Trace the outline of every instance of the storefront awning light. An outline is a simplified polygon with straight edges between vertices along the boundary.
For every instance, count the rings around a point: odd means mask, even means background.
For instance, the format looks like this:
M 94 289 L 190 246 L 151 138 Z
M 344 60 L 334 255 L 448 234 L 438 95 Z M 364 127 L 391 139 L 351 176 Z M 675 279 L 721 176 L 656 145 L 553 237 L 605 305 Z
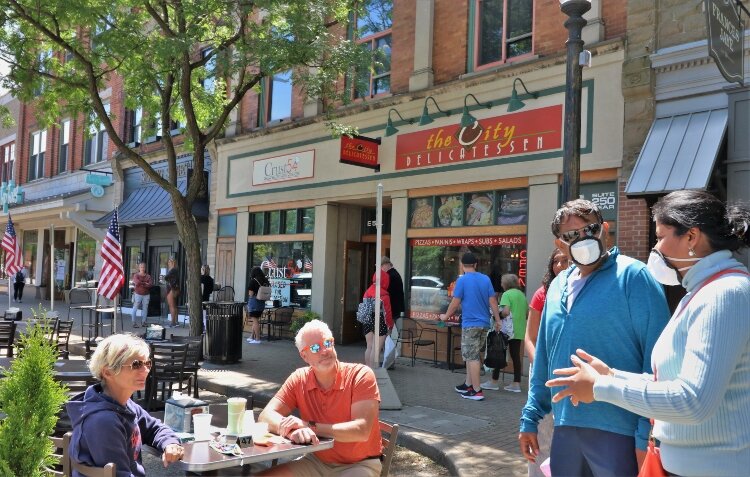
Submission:
M 401 120 L 408 123 L 413 125 L 414 119 L 404 119 L 402 115 L 395 109 L 391 108 L 388 113 L 388 117 L 384 135 L 388 137 L 393 135 L 397 133 L 398 129 L 394 126 L 391 117 L 391 113 L 394 111 Z
M 480 103 L 476 97 L 470 93 L 465 96 L 464 101 L 464 106 L 463 106 L 461 122 L 460 123 L 461 127 L 470 127 L 478 120 L 469 113 L 469 111 L 467 103 L 467 99 L 470 97 L 475 101 L 477 105 L 490 109 L 492 106 L 492 102 Z
M 509 101 L 507 111 L 512 112 L 522 109 L 525 105 L 525 103 L 519 99 L 518 94 L 516 87 L 516 82 L 520 82 L 527 95 L 531 96 L 533 98 L 538 98 L 538 92 L 530 93 L 524 83 L 520 78 L 515 78 L 513 82 L 513 86 L 510 100 Z
M 440 108 L 436 101 L 432 96 L 428 96 L 425 100 L 423 111 L 418 123 L 421 127 L 422 126 L 429 124 L 433 122 L 433 120 L 428 111 L 428 101 L 432 100 L 433 103 L 439 112 L 443 114 L 447 117 L 452 114 L 452 110 L 445 111 Z

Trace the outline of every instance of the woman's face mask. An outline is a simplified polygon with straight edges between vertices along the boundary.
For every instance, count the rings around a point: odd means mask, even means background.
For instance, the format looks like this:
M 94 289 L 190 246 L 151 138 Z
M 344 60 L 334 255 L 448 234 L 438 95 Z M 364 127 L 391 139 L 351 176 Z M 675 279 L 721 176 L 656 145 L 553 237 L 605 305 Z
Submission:
M 681 259 L 664 256 L 662 253 L 655 249 L 652 249 L 647 264 L 647 269 L 654 278 L 661 284 L 671 286 L 681 285 L 682 273 L 690 268 L 695 264 L 679 268 L 674 267 L 671 262 L 697 262 L 702 258 L 693 258 Z
M 569 246 L 569 250 L 570 258 L 577 264 L 581 266 L 588 266 L 597 262 L 605 253 L 604 247 L 600 239 L 602 232 L 602 224 L 597 222 L 589 224 L 582 228 L 566 232 L 560 235 L 560 240 Z

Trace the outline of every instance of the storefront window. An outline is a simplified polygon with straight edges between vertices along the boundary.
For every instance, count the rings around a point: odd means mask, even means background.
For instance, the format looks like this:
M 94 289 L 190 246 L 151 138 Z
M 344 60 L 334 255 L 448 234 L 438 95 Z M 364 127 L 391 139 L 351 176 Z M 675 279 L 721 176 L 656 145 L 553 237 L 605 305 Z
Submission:
M 95 240 L 79 229 L 77 232 L 75 271 L 75 287 L 94 287 L 96 281 L 95 277 L 96 245 L 96 240 Z
M 468 226 L 513 225 L 526 224 L 528 220 L 528 189 L 518 189 L 503 191 L 487 191 L 429 197 L 421 197 L 410 200 L 409 215 L 409 228 L 435 228 Z
M 250 220 L 251 227 L 250 234 L 255 235 L 261 235 L 265 233 L 264 229 L 265 219 L 265 212 L 255 213 L 251 214 L 251 222 Z
M 35 275 L 37 250 L 38 234 L 36 230 L 31 231 L 23 231 L 23 260 L 24 264 L 27 268 L 28 273 L 29 283 L 36 284 L 36 279 Z
M 302 228 L 301 233 L 314 233 L 315 215 L 315 208 L 304 208 L 306 209 L 301 209 L 302 213 Z
M 222 215 L 218 217 L 217 234 L 220 237 L 232 237 L 236 236 L 237 216 L 233 214 L 231 215 Z
M 280 232 L 281 212 L 279 211 L 272 211 L 268 213 L 268 227 L 266 231 L 267 234 L 277 234 Z
M 303 308 L 310 308 L 312 271 L 313 266 L 312 257 L 313 241 L 308 242 L 288 242 L 254 243 L 250 244 L 248 270 L 255 266 L 260 266 L 271 282 L 272 292 L 272 300 L 280 300 L 282 306 L 293 306 Z
M 489 276 L 496 291 L 500 291 L 500 277 L 505 274 L 513 273 L 519 276 L 522 289 L 525 289 L 526 271 L 526 236 L 490 236 L 484 237 L 410 239 L 410 268 L 411 272 L 407 286 L 409 290 L 409 313 L 412 318 L 427 320 L 438 320 L 441 313 L 445 312 L 452 298 L 452 294 L 455 283 L 461 272 L 460 257 L 469 250 L 479 258 L 477 270 Z
M 283 233 L 288 234 L 292 234 L 297 232 L 297 210 L 295 209 L 285 211 L 284 216 L 284 222 Z

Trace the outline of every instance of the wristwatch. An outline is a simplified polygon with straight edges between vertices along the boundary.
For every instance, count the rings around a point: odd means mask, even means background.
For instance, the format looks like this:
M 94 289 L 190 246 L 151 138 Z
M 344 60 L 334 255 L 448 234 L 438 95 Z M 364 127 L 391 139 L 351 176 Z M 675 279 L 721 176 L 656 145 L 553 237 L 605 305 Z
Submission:
M 316 431 L 316 422 L 312 420 L 309 420 L 307 425 L 311 430 Z

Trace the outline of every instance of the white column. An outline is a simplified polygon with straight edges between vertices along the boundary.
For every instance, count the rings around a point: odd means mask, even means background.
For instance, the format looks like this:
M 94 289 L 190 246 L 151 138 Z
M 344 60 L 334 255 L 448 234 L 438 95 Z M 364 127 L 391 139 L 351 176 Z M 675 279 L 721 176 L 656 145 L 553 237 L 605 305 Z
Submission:
M 414 58 L 414 69 L 409 80 L 409 91 L 416 91 L 429 88 L 433 85 L 434 75 L 432 64 L 434 17 L 435 4 L 434 0 L 416 0 L 415 31 Z
M 242 301 L 246 300 L 247 288 L 247 279 L 250 271 L 247 269 L 248 242 L 249 220 L 250 215 L 247 210 L 242 211 L 238 209 L 237 218 L 235 242 L 235 256 L 234 279 L 235 299 Z

